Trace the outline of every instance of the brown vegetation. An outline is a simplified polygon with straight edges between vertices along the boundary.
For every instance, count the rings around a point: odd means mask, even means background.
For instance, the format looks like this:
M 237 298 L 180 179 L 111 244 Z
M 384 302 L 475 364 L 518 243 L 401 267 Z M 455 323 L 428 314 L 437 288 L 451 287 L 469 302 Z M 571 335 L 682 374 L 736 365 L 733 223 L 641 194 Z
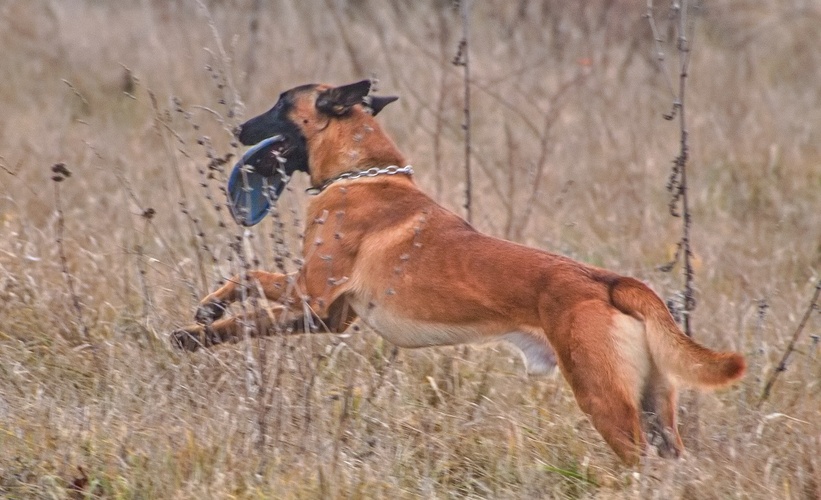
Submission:
M 462 31 L 459 13 L 446 2 L 262 2 L 246 0 L 110 2 L 9 0 L 0 4 L 0 79 L 0 368 L 0 496 L 24 498 L 74 494 L 130 498 L 449 497 L 676 497 L 815 498 L 821 494 L 821 355 L 817 342 L 821 320 L 814 312 L 766 403 L 756 409 L 764 385 L 801 320 L 821 271 L 821 10 L 804 1 L 711 2 L 698 12 L 688 86 L 689 170 L 697 308 L 692 319 L 695 338 L 709 345 L 747 354 L 750 373 L 737 388 L 699 400 L 699 432 L 683 436 L 691 453 L 677 463 L 651 458 L 634 470 L 621 466 L 574 403 L 561 378 L 527 379 L 518 357 L 504 348 L 398 350 L 367 330 L 349 337 L 309 336 L 257 340 L 185 356 L 171 349 L 164 334 L 192 317 L 197 298 L 243 266 L 295 269 L 307 179 L 296 177 L 280 202 L 280 212 L 245 239 L 220 204 L 234 125 L 270 106 L 280 91 L 310 81 L 342 83 L 376 74 L 383 93 L 402 96 L 379 117 L 416 169 L 419 184 L 457 212 L 463 204 L 462 69 L 452 65 Z M 652 58 L 653 45 L 642 2 L 489 1 L 472 3 L 470 53 L 474 224 L 484 231 L 639 277 L 671 299 L 681 285 L 677 275 L 656 270 L 674 253 L 680 225 L 668 215 L 665 184 L 678 144 L 677 127 L 662 119 L 671 98 Z M 58 183 L 50 179 L 59 161 L 72 173 Z M 657 6 L 661 34 L 667 34 L 666 4 Z

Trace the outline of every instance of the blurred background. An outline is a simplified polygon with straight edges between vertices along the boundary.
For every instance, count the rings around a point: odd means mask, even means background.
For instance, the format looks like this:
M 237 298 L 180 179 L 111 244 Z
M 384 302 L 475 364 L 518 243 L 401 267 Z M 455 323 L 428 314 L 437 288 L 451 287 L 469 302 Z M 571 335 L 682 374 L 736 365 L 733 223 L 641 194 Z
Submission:
M 650 458 L 636 473 L 621 466 L 577 407 L 562 377 L 527 378 L 518 355 L 504 347 L 399 351 L 369 331 L 341 337 L 323 335 L 257 340 L 186 356 L 170 348 L 166 333 L 191 321 L 198 298 L 241 269 L 237 241 L 253 267 L 297 269 L 307 179 L 297 176 L 279 202 L 280 215 L 243 234 L 223 208 L 225 174 L 241 152 L 232 141 L 233 126 L 268 109 L 282 91 L 311 81 L 338 84 L 376 77 L 379 93 L 401 97 L 378 117 L 414 166 L 417 183 L 447 208 L 464 215 L 463 68 L 454 64 L 464 27 L 459 7 L 448 1 L 74 0 L 2 0 L 0 4 L 0 442 L 0 494 L 16 498 L 85 495 L 122 498 L 485 497 L 495 498 L 674 497 L 817 498 L 821 493 L 820 360 L 821 315 L 813 311 L 770 398 L 757 409 L 762 389 L 806 311 L 821 272 L 821 8 L 816 0 L 690 2 L 691 52 L 686 92 L 690 155 L 688 166 L 697 305 L 692 318 L 696 339 L 712 347 L 739 350 L 749 357 L 749 374 L 739 387 L 682 405 L 689 456 L 679 463 Z M 679 146 L 679 123 L 665 120 L 674 98 L 667 79 L 678 83 L 677 20 L 669 2 L 629 0 L 472 0 L 468 10 L 474 226 L 486 232 L 638 277 L 674 303 L 682 288 L 682 269 L 658 270 L 674 257 L 682 220 L 671 216 L 666 186 Z M 52 180 L 57 162 L 72 173 L 60 182 Z M 656 46 L 647 14 L 658 26 L 660 41 Z

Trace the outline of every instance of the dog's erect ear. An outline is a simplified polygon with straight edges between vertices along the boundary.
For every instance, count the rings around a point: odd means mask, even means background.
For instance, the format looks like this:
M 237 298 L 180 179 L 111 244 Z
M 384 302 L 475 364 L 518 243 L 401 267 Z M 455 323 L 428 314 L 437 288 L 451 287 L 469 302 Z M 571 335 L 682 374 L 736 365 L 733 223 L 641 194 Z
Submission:
M 365 80 L 358 82 L 322 91 L 317 98 L 316 107 L 318 111 L 334 116 L 341 116 L 346 114 L 354 105 L 362 103 L 364 98 L 370 90 L 371 84 L 371 80 Z
M 386 105 L 399 99 L 397 96 L 369 96 L 365 98 L 365 103 L 372 111 L 372 115 L 376 116 Z

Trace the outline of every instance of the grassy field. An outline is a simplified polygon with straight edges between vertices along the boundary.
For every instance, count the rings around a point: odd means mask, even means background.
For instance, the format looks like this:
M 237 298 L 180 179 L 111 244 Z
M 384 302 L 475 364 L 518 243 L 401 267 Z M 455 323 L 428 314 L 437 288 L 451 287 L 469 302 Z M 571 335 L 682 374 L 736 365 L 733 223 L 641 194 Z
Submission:
M 697 11 L 687 96 L 697 307 L 692 318 L 696 337 L 710 347 L 739 350 L 748 357 L 749 373 L 740 385 L 715 395 L 684 393 L 681 413 L 689 454 L 676 462 L 650 457 L 636 469 L 622 466 L 576 405 L 562 377 L 527 378 L 518 355 L 504 347 L 398 350 L 371 332 L 257 340 L 188 355 L 173 350 L 166 334 L 191 321 L 197 299 L 242 268 L 234 244 L 241 240 L 254 266 L 276 269 L 275 251 L 295 270 L 307 179 L 296 178 L 280 202 L 282 228 L 270 219 L 244 236 L 222 207 L 226 154 L 239 154 L 229 132 L 235 124 L 270 107 L 280 91 L 307 82 L 344 83 L 376 75 L 381 93 L 402 96 L 379 117 L 415 166 L 417 182 L 445 206 L 463 213 L 462 68 L 452 65 L 462 31 L 459 16 L 448 2 L 189 0 L 179 1 L 7 0 L 0 2 L 0 339 L 0 496 L 11 498 L 536 498 L 821 498 L 821 313 L 813 312 L 768 400 L 758 409 L 759 397 L 807 308 L 821 271 L 821 5 L 800 0 L 714 0 Z M 666 184 L 678 146 L 678 127 L 662 118 L 673 102 L 664 74 L 657 67 L 644 1 L 475 0 L 470 12 L 475 227 L 487 232 L 636 276 L 673 301 L 682 288 L 681 269 L 658 271 L 675 253 L 682 221 L 669 215 Z M 667 2 L 655 2 L 670 75 L 677 60 Z M 50 168 L 61 161 L 72 174 L 58 184 Z

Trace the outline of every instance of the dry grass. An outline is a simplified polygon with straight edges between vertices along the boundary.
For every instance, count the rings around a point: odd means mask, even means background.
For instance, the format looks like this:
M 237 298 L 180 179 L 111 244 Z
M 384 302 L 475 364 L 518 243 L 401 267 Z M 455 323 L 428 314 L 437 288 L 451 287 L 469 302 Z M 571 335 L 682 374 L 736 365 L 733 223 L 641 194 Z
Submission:
M 821 10 L 811 2 L 712 2 L 699 16 L 689 84 L 697 306 L 694 322 L 697 338 L 712 346 L 739 349 L 749 357 L 750 374 L 738 388 L 700 398 L 700 433 L 685 438 L 692 452 L 679 463 L 651 458 L 635 471 L 621 466 L 576 406 L 561 378 L 527 379 L 517 356 L 504 348 L 397 351 L 374 334 L 276 338 L 186 356 L 170 349 L 165 333 L 189 320 L 197 297 L 238 268 L 230 246 L 240 232 L 205 196 L 221 199 L 222 172 L 205 179 L 209 156 L 231 153 L 230 126 L 270 105 L 281 90 L 310 81 L 346 82 L 376 73 L 383 91 L 403 96 L 381 119 L 416 166 L 419 183 L 456 211 L 462 205 L 461 72 L 451 64 L 460 34 L 457 13 L 438 2 L 380 2 L 368 0 L 262 3 L 253 33 L 254 0 L 209 1 L 214 30 L 197 2 L 6 1 L 0 4 L 0 103 L 0 392 L 0 496 L 15 498 L 65 497 L 73 480 L 85 477 L 87 494 L 111 498 L 336 498 L 487 497 L 818 498 L 821 494 L 821 354 L 817 343 L 821 318 L 814 313 L 790 363 L 762 410 L 754 410 L 759 394 L 804 310 L 821 271 Z M 643 2 L 476 1 L 472 13 L 474 222 L 483 230 L 641 277 L 669 298 L 680 288 L 679 275 L 655 270 L 671 257 L 680 222 L 668 216 L 665 183 L 677 145 L 677 129 L 660 117 L 670 106 L 662 76 L 653 67 Z M 63 243 L 85 325 L 80 325 L 59 259 L 57 214 L 50 165 L 62 160 L 74 174 L 59 185 L 66 234 Z M 306 180 L 299 178 L 281 202 L 286 246 L 297 241 Z M 249 243 L 262 267 L 273 268 L 273 221 L 267 221 Z M 212 31 L 217 30 L 231 64 L 226 66 Z

